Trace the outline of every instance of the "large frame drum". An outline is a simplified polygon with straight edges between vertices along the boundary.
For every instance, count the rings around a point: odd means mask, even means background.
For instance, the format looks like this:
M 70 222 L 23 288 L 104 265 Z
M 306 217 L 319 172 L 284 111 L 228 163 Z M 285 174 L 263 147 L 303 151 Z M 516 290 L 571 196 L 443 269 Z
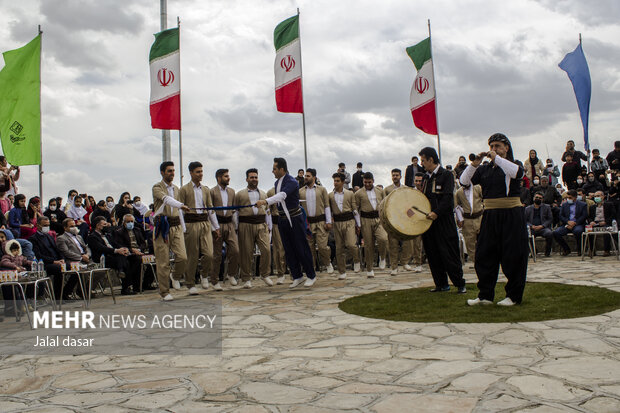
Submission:
M 420 191 L 409 187 L 403 187 L 391 192 L 382 202 L 380 215 L 383 227 L 390 235 L 398 239 L 405 240 L 411 239 L 423 233 L 429 229 L 433 221 L 426 218 L 426 213 L 431 212 L 431 206 L 429 201 L 425 195 Z

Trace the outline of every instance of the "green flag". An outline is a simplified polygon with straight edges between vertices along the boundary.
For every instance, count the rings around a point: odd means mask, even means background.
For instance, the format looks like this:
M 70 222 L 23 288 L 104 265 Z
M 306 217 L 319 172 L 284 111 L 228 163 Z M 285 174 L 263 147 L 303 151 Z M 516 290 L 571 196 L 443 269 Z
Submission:
M 0 138 L 3 151 L 8 163 L 15 165 L 41 165 L 40 81 L 40 67 L 41 35 L 39 35 L 26 45 L 18 49 L 9 51 L 3 53 L 5 64 L 4 68 L 0 71 Z

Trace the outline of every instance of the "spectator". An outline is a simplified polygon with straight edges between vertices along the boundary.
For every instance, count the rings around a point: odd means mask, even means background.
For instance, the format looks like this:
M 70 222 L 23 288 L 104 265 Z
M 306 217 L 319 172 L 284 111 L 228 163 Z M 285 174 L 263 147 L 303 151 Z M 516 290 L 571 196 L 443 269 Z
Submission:
M 614 150 L 609 153 L 606 158 L 609 168 L 614 176 L 612 178 L 612 182 L 614 177 L 620 174 L 620 139 L 619 141 L 615 141 L 614 146 Z
M 32 244 L 36 258 L 44 262 L 45 270 L 52 279 L 54 288 L 55 295 L 59 300 L 61 293 L 63 278 L 61 267 L 65 262 L 61 253 L 57 247 L 55 241 L 49 234 L 51 223 L 49 217 L 45 216 L 39 218 L 37 222 L 37 232 L 28 239 Z M 69 292 L 73 290 L 77 282 L 77 276 L 73 275 L 67 282 L 62 300 L 69 300 Z
M 552 159 L 547 159 L 546 162 L 546 166 L 542 174 L 543 177 L 547 177 L 551 180 L 550 182 L 551 186 L 555 186 L 558 182 L 558 177 L 560 177 L 560 172 L 558 166 L 554 164 Z
M 86 209 L 82 205 L 82 196 L 76 195 L 73 199 L 73 205 L 67 213 L 67 217 L 74 219 L 79 232 L 84 240 L 88 235 L 89 230 L 89 226 L 84 218 L 87 213 Z
M 148 246 L 143 234 L 139 227 L 135 225 L 135 217 L 128 214 L 123 217 L 123 224 L 114 233 L 114 240 L 118 246 L 127 248 L 132 253 L 128 257 L 128 262 L 127 273 L 130 278 L 134 280 L 133 287 L 134 292 L 139 291 L 139 280 L 142 262 L 142 255 L 149 252 Z M 153 274 L 149 266 L 149 271 L 146 271 L 143 282 L 143 290 L 150 290 L 157 288 L 151 286 L 154 279 Z
M 93 229 L 88 238 L 88 245 L 91 250 L 93 262 L 100 263 L 102 254 L 105 259 L 105 267 L 114 269 L 118 272 L 121 279 L 122 286 L 121 295 L 132 295 L 136 293 L 129 288 L 135 283 L 135 279 L 131 278 L 127 272 L 128 262 L 127 257 L 130 253 L 129 248 L 119 247 L 107 234 L 110 226 L 104 217 L 100 216 L 94 219 L 92 223 Z
M 609 191 L 609 199 L 615 204 L 618 215 L 620 215 L 620 179 L 620 174 L 614 176 L 614 180 L 611 184 Z M 620 216 L 618 216 L 617 222 L 618 220 L 620 223 Z
M 34 225 L 30 222 L 26 208 L 26 197 L 22 194 L 15 195 L 14 207 L 9 212 L 8 220 L 11 231 L 16 239 L 22 237 L 22 231 L 26 234 L 32 235 L 34 227 Z
M 70 189 L 68 193 L 67 204 L 63 207 L 63 211 L 68 215 L 69 210 L 74 206 L 74 199 L 78 194 L 77 190 L 73 189 Z
M 6 188 L 6 194 L 13 195 L 17 194 L 18 190 L 16 183 L 20 177 L 20 170 L 19 166 L 8 166 L 5 156 L 0 156 L 0 171 L 8 181 L 8 188 Z
M 418 157 L 414 155 L 411 159 L 411 164 L 406 168 L 405 177 L 405 185 L 410 187 L 414 187 L 414 177 L 417 176 L 417 173 L 424 172 L 424 168 L 420 165 L 418 165 Z
M 43 215 L 49 219 L 50 223 L 50 229 L 56 233 L 57 235 L 61 235 L 64 231 L 62 223 L 67 217 L 63 210 L 58 207 L 60 205 L 56 198 L 51 198 L 48 204 L 48 207 L 43 214 Z
M 41 203 L 39 197 L 31 197 L 28 203 L 27 212 L 29 221 L 33 226 L 32 231 L 25 231 L 27 232 L 22 231 L 22 238 L 26 239 L 36 232 L 36 224 L 38 217 L 43 216 L 41 212 Z
M 113 197 L 109 196 L 107 196 L 106 199 L 106 207 L 109 213 L 112 214 L 113 208 L 114 210 L 115 205 Z
M 0 229 L 0 232 L 4 233 L 5 240 L 11 240 L 15 239 L 19 242 L 22 248 L 22 254 L 30 259 L 34 259 L 35 258 L 33 250 L 32 245 L 27 239 L 19 238 L 15 238 L 13 233 L 8 229 Z
M 133 215 L 137 224 L 142 226 L 144 222 L 144 216 L 148 211 L 149 210 L 148 206 L 144 204 L 141 202 L 141 198 L 138 196 L 134 196 L 133 201 L 134 212 Z
M 14 195 L 12 194 L 7 194 L 7 198 L 9 199 L 10 203 L 10 205 L 13 205 L 14 203 Z
M 587 163 L 588 157 L 584 153 L 579 151 L 575 150 L 575 145 L 573 140 L 569 140 L 566 145 L 566 149 L 562 156 L 561 160 L 567 163 L 567 155 L 572 155 L 572 160 L 576 163 L 581 167 L 581 160 L 586 161 Z
M 300 188 L 302 188 L 304 185 L 304 179 L 305 173 L 304 169 L 299 169 L 298 172 L 298 176 L 297 174 L 296 179 Z M 122 220 L 122 217 L 121 218 Z
M 589 196 L 594 193 L 598 191 L 603 191 L 604 189 L 603 185 L 598 181 L 597 181 L 594 173 L 590 172 L 587 176 L 587 181 L 582 187 L 585 194 Z
M 528 206 L 525 210 L 526 223 L 534 236 L 540 236 L 544 237 L 546 241 L 545 250 L 545 256 L 550 256 L 553 239 L 553 232 L 551 229 L 553 221 L 553 216 L 551 207 L 543 202 L 544 193 L 540 192 L 536 192 L 533 199 L 533 205 Z
M 605 177 L 607 170 L 610 170 L 607 160 L 601 157 L 599 149 L 593 149 L 592 154 L 592 158 L 590 166 L 590 169 L 594 174 L 601 184 L 605 184 L 606 177 Z
M 577 189 L 578 185 L 578 178 L 580 175 L 581 170 L 580 166 L 577 162 L 573 161 L 573 155 L 569 153 L 565 153 L 562 159 L 565 159 L 565 163 L 562 168 L 562 179 L 565 186 L 569 189 Z
M 526 187 L 525 182 L 525 180 L 521 180 L 520 183 L 520 197 L 521 203 L 525 206 L 531 205 L 532 201 L 531 200 L 530 190 Z
M 525 174 L 531 182 L 534 176 L 541 176 L 544 170 L 544 166 L 541 160 L 537 156 L 536 150 L 532 149 L 529 152 L 529 158 L 525 161 L 524 166 Z
M 354 191 L 356 191 L 363 186 L 363 175 L 364 173 L 362 169 L 363 165 L 362 162 L 358 162 L 356 166 L 357 168 L 356 172 L 353 174 L 352 179 L 352 184 Z
M 539 176 L 534 176 L 532 179 L 532 184 L 530 188 L 530 193 L 533 200 L 534 195 L 535 197 L 536 192 L 540 191 L 542 190 L 541 185 L 541 180 Z
M 569 233 L 574 235 L 577 247 L 578 255 L 581 255 L 581 234 L 583 233 L 588 213 L 586 203 L 581 201 L 577 200 L 577 191 L 571 188 L 567 195 L 567 201 L 561 206 L 559 215 L 560 225 L 553 233 L 555 239 L 562 248 L 562 255 L 566 256 L 570 254 L 570 249 L 563 237 Z
M 456 173 L 457 178 L 460 178 L 460 176 L 465 169 L 466 169 L 467 165 L 465 156 L 461 155 L 459 158 L 458 162 L 454 169 L 455 175 Z
M 26 257 L 22 255 L 22 250 L 20 244 L 15 240 L 10 240 L 5 243 L 4 250 L 4 254 L 0 262 L 0 267 L 7 269 L 15 270 L 20 271 L 26 271 L 31 269 L 32 261 Z
M 594 203 L 593 196 L 587 196 L 584 191 L 583 188 L 579 188 L 578 190 L 577 188 L 577 200 L 580 201 L 585 202 L 588 208 L 595 204 Z
M 64 231 L 63 235 L 58 236 L 56 243 L 59 251 L 60 251 L 65 261 L 70 262 L 78 262 L 86 264 L 91 263 L 91 254 L 90 250 L 80 235 L 74 220 L 71 218 L 66 218 L 63 222 Z
M 605 196 L 603 191 L 597 191 L 594 195 L 594 199 L 595 205 L 589 206 L 589 220 L 592 225 L 600 227 L 607 227 L 612 225 L 612 221 L 616 218 L 616 210 L 612 202 L 608 201 L 605 201 Z M 605 234 L 604 239 L 604 256 L 609 256 L 611 247 L 611 238 L 610 234 Z
M 114 222 L 118 223 L 122 222 L 123 216 L 127 214 L 133 214 L 133 202 L 129 193 L 130 192 L 123 192 L 119 198 L 119 202 L 114 208 L 112 215 L 114 219 Z
M 552 206 L 558 206 L 561 204 L 562 198 L 560 194 L 555 187 L 549 184 L 549 180 L 544 176 L 540 181 L 540 190 L 543 194 L 543 203 Z
M 345 177 L 344 186 L 345 189 L 350 189 L 349 186 L 351 182 L 351 177 L 350 173 L 346 171 L 346 167 L 345 163 L 342 162 L 338 164 L 338 169 L 336 172 L 344 174 Z
M 12 202 L 7 198 L 7 196 L 6 192 L 0 192 L 0 210 L 2 214 L 3 215 L 7 214 L 8 210 L 9 212 L 12 207 Z
M 107 222 L 112 225 L 113 224 L 111 215 L 106 206 L 106 202 L 104 200 L 100 200 L 97 204 L 97 205 L 95 209 L 91 215 L 91 222 L 93 222 L 94 221 L 96 217 L 101 216 L 105 218 L 106 222 Z

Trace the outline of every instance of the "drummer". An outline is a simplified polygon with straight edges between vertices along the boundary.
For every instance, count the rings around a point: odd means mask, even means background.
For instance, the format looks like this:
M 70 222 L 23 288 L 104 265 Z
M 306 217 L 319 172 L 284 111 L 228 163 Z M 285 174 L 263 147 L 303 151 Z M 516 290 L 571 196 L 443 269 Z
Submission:
M 431 205 L 431 210 L 426 217 L 433 222 L 430 228 L 422 235 L 424 247 L 435 285 L 429 292 L 442 292 L 449 291 L 448 276 L 460 294 L 466 293 L 465 283 L 460 256 L 458 234 L 453 213 L 454 205 L 454 175 L 440 166 L 436 149 L 429 147 L 425 147 L 419 153 L 422 164 L 426 171 L 422 184 L 423 192 L 429 200 Z
M 413 240 L 405 240 L 401 241 L 390 232 L 388 232 L 388 246 L 391 270 L 390 275 L 396 276 L 398 272 L 399 256 L 400 254 L 400 263 L 406 271 L 411 271 L 412 269 L 409 263 L 412 254 L 413 244 Z M 402 173 L 400 169 L 396 168 L 391 171 L 392 184 L 388 186 L 384 189 L 384 197 L 386 197 L 395 190 L 408 187 L 401 185 L 401 181 Z M 401 250 L 401 242 L 402 244 L 402 253 Z
M 492 304 L 500 265 L 508 280 L 505 287 L 506 298 L 496 303 L 501 306 L 510 306 L 521 303 L 525 285 L 529 251 L 525 218 L 520 198 L 520 182 L 525 174 L 523 168 L 514 162 L 511 144 L 507 137 L 499 132 L 487 139 L 491 151 L 478 155 L 464 171 L 459 180 L 464 185 L 481 185 L 484 207 L 484 211 L 476 248 L 475 267 L 478 278 L 479 295 L 476 299 L 467 300 L 468 305 Z M 483 157 L 489 157 L 492 161 L 487 165 L 480 165 Z

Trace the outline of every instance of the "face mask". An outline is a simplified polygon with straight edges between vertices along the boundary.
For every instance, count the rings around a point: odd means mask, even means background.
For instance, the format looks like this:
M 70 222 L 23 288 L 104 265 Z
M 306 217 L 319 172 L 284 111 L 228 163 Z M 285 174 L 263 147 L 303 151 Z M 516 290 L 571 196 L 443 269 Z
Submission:
M 112 208 L 114 207 L 114 203 L 112 202 L 107 202 L 107 204 L 106 204 L 108 208 Z
M 126 228 L 129 230 L 133 230 L 134 228 L 134 224 L 133 222 L 130 222 L 126 223 Z
M 551 163 L 547 163 L 547 167 L 550 168 L 552 167 L 552 164 Z
M 584 198 L 580 195 L 578 195 L 577 198 L 578 201 L 582 201 L 583 199 Z
M 594 182 L 595 178 L 594 177 L 590 177 L 588 178 L 589 182 Z
M 137 201 L 134 205 L 138 207 L 141 207 L 142 205 L 141 201 Z
M 602 202 L 602 198 L 600 197 L 595 197 L 594 199 L 595 203 L 600 203 Z
M 541 205 L 542 201 L 542 200 L 539 199 L 535 199 L 534 202 L 536 205 Z
M 55 211 L 57 209 L 56 205 L 52 205 L 48 208 L 52 211 Z
M 534 185 L 539 185 L 540 181 L 539 180 L 535 180 L 533 181 Z
M 571 199 L 567 199 L 567 203 L 570 205 L 574 203 L 575 202 Z
M 583 180 L 581 179 L 577 179 L 577 183 L 580 184 L 584 183 L 583 182 Z
M 50 229 L 50 227 L 48 226 L 44 226 L 46 227 L 42 227 L 41 230 L 42 233 L 48 233 Z
M 68 230 L 74 235 L 78 235 L 79 233 L 79 231 L 77 227 L 72 227 Z

